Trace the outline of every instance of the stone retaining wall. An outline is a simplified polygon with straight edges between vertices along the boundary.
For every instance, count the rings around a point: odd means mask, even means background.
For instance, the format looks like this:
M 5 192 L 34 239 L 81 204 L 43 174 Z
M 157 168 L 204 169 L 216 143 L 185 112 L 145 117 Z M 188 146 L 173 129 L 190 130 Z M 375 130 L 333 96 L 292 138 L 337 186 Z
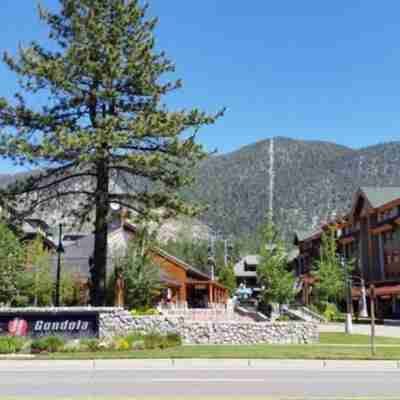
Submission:
M 311 323 L 289 322 L 254 322 L 232 321 L 220 321 L 206 322 L 190 321 L 183 318 L 173 318 L 162 316 L 140 317 L 132 317 L 127 311 L 115 310 L 117 311 L 100 314 L 100 337 L 105 338 L 117 335 L 125 335 L 133 331 L 138 331 L 146 333 L 155 332 L 160 333 L 175 332 L 180 334 L 186 344 L 302 344 L 318 343 L 319 339 L 318 325 Z

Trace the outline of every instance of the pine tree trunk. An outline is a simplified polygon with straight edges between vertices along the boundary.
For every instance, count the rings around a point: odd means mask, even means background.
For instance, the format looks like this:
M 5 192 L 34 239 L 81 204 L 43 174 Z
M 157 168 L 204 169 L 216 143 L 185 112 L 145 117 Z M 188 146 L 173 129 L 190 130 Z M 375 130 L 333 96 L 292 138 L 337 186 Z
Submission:
M 104 306 L 106 302 L 106 274 L 107 266 L 108 240 L 108 217 L 109 209 L 108 198 L 109 178 L 107 161 L 103 160 L 98 162 L 97 173 L 97 185 L 96 208 L 95 233 L 94 254 L 94 275 L 93 279 L 94 291 L 94 299 L 92 299 L 92 304 L 96 306 Z

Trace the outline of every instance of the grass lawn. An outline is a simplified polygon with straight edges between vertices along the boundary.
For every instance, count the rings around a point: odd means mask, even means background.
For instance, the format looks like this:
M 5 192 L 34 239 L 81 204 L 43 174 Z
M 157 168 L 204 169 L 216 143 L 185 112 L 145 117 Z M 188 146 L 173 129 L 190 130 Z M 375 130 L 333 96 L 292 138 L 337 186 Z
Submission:
M 400 339 L 380 337 L 376 337 L 377 349 L 376 356 L 372 357 L 368 346 L 369 337 L 365 335 L 347 335 L 343 333 L 321 333 L 321 343 L 317 345 L 243 345 L 239 346 L 227 345 L 209 345 L 187 346 L 163 350 L 120 352 L 78 353 L 66 353 L 39 355 L 38 359 L 193 359 L 299 359 L 373 359 L 400 360 Z
M 203 346 L 184 346 L 180 348 L 164 350 L 120 352 L 78 353 L 60 353 L 38 356 L 37 359 L 73 359 L 77 360 L 82 359 L 311 359 L 354 359 L 363 360 L 369 359 L 392 360 L 400 360 L 400 347 L 378 347 L 376 356 L 372 357 L 368 347 L 332 346 L 293 345 L 289 346 L 263 345 L 245 346 L 209 346 L 205 345 Z

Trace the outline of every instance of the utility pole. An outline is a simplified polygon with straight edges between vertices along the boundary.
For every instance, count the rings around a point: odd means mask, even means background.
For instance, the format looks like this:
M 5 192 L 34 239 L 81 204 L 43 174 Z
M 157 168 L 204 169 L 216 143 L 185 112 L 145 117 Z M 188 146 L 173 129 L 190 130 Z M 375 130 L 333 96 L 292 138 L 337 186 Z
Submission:
M 56 286 L 55 306 L 58 307 L 60 306 L 60 291 L 61 271 L 61 254 L 64 253 L 64 249 L 62 243 L 62 225 L 60 222 L 59 227 L 59 241 L 57 249 L 57 265 Z
M 209 240 L 208 253 L 208 263 L 210 267 L 211 271 L 211 280 L 214 280 L 215 278 L 215 256 L 214 247 L 215 241 L 214 232 L 212 232 L 212 233 Z
M 228 241 L 226 238 L 224 241 L 224 266 L 226 267 L 228 264 Z
M 275 164 L 275 157 L 274 138 L 271 138 L 270 143 L 269 155 L 270 157 L 269 164 L 270 162 L 269 169 L 269 176 L 270 180 L 269 191 L 269 212 L 271 220 L 273 219 L 274 213 L 274 196 L 275 174 L 275 168 L 274 170 Z

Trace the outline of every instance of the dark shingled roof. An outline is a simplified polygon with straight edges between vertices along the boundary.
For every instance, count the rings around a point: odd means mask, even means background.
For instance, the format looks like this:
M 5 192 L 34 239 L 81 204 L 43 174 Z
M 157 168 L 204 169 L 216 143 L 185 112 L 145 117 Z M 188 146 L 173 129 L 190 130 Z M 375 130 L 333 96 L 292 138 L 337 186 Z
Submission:
M 296 239 L 300 242 L 310 238 L 314 236 L 322 233 L 321 229 L 313 229 L 315 230 L 301 231 L 295 231 L 295 239 Z

